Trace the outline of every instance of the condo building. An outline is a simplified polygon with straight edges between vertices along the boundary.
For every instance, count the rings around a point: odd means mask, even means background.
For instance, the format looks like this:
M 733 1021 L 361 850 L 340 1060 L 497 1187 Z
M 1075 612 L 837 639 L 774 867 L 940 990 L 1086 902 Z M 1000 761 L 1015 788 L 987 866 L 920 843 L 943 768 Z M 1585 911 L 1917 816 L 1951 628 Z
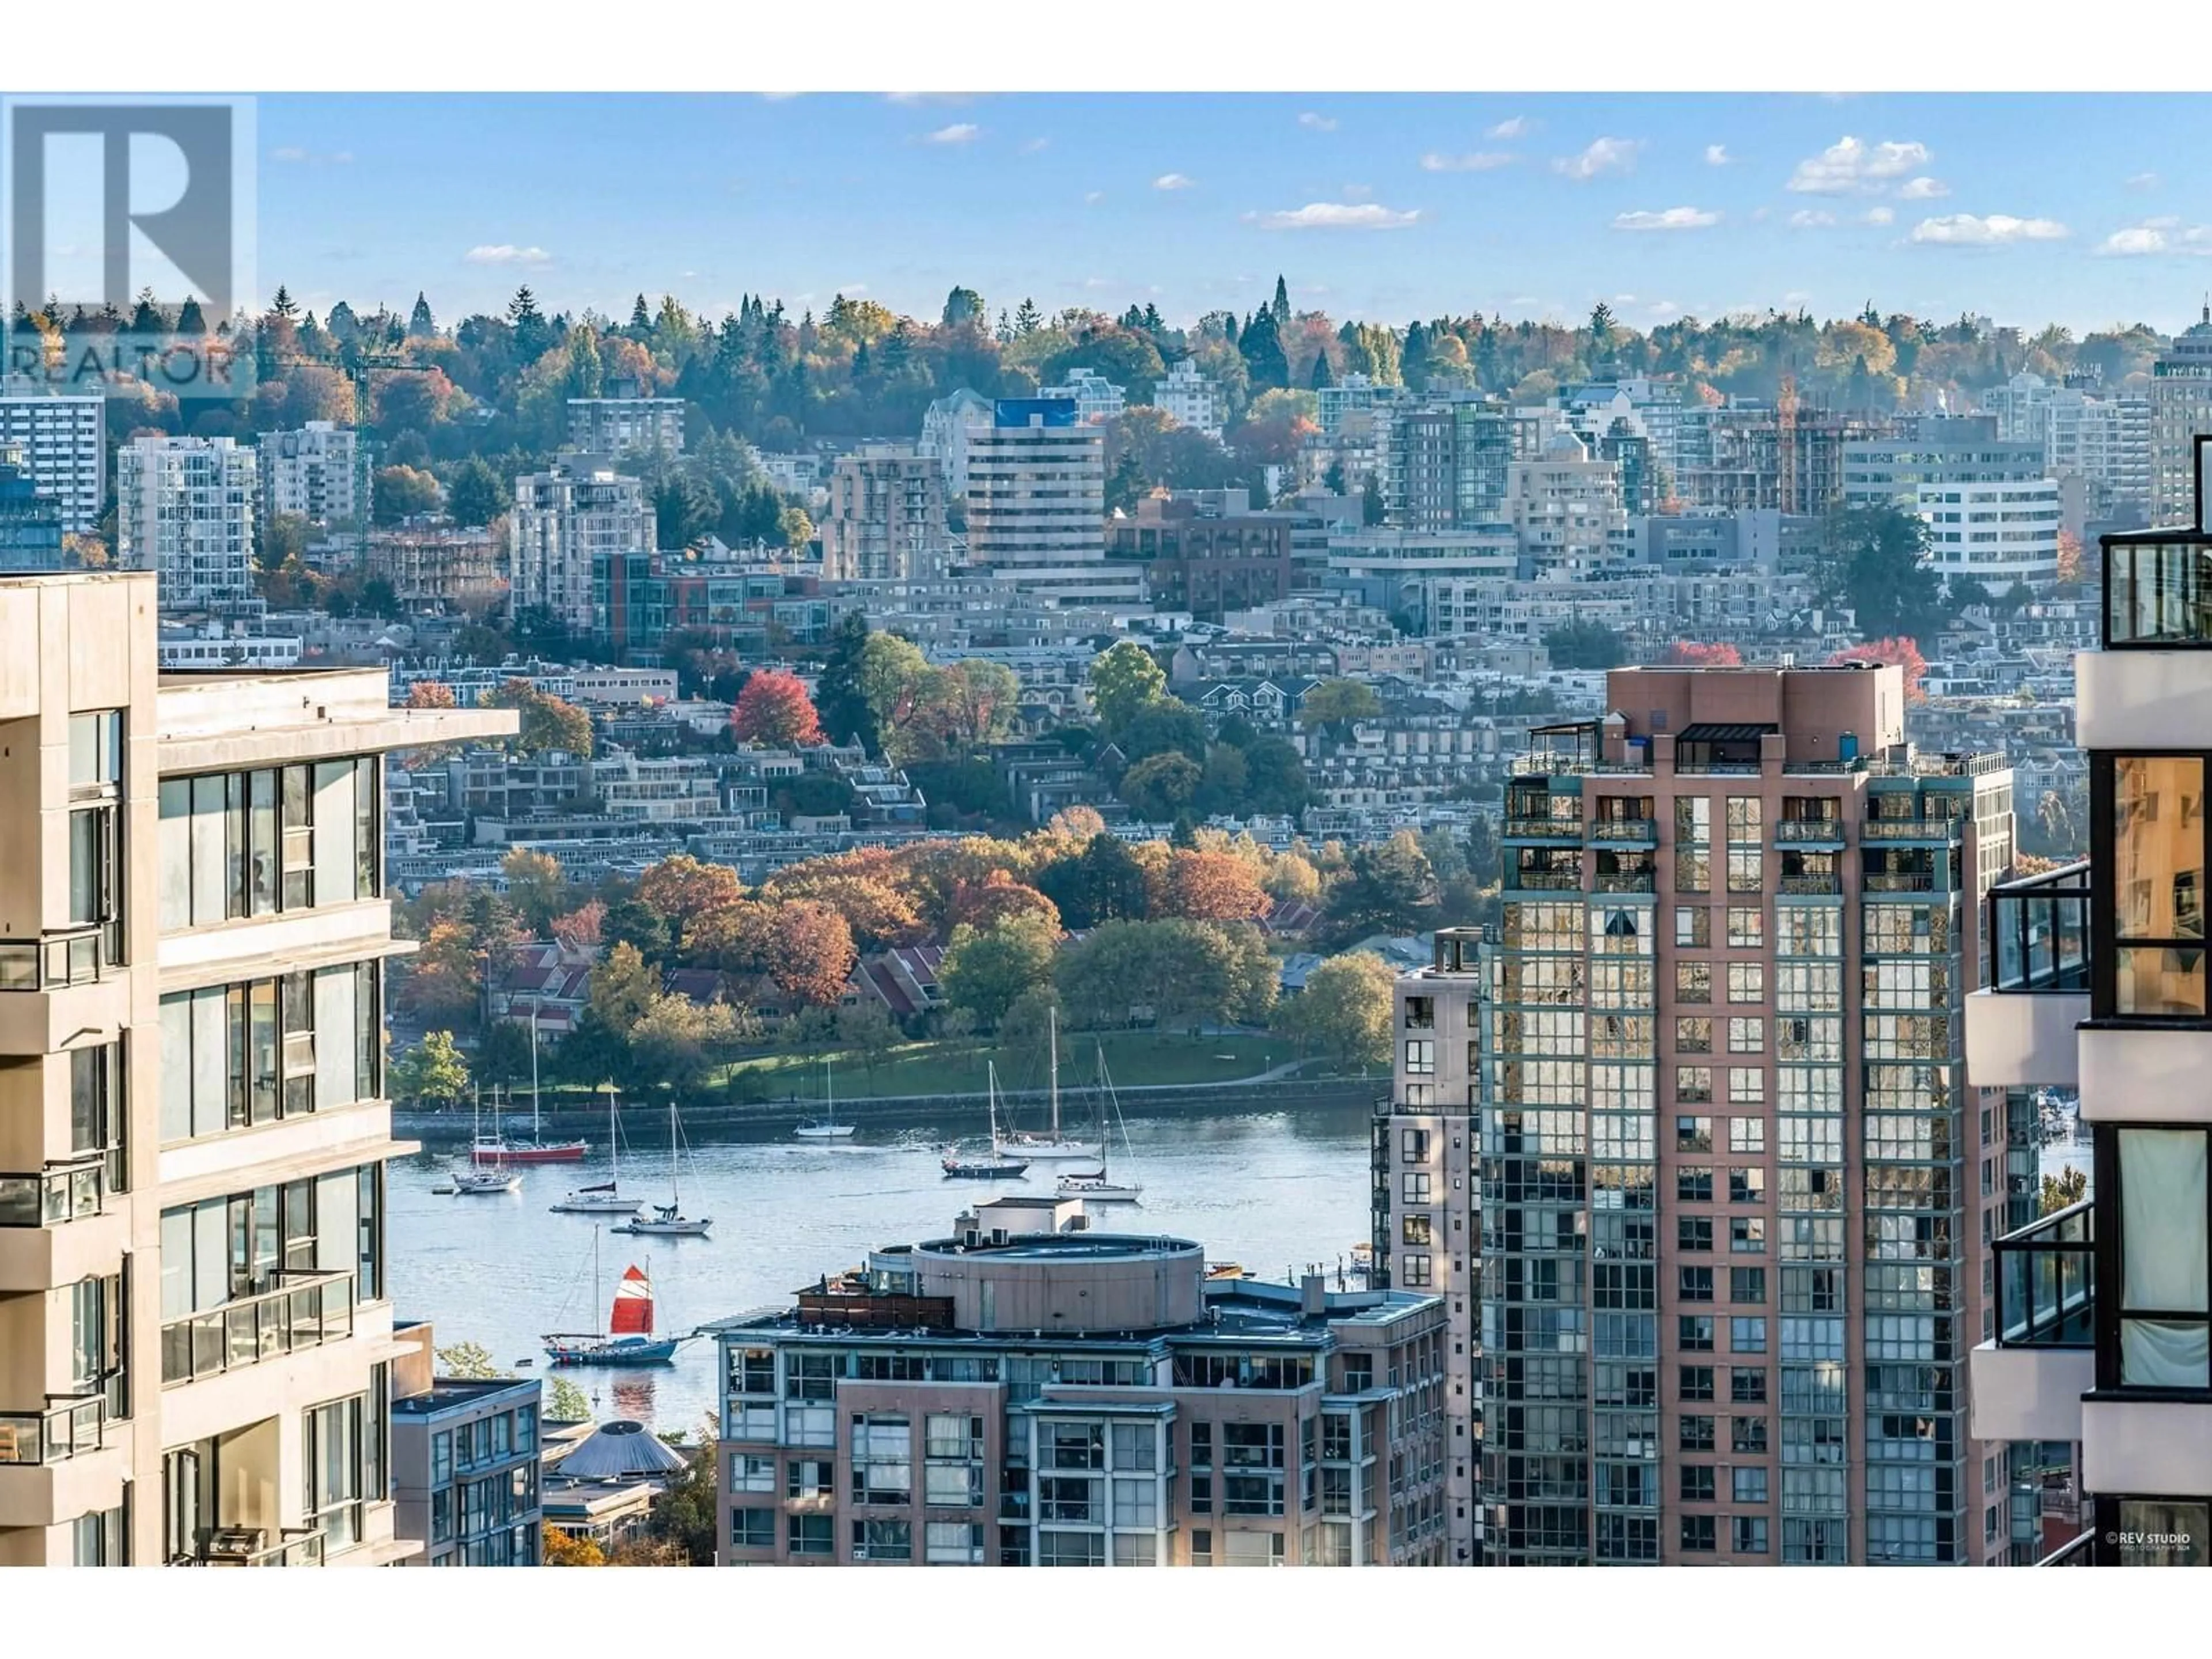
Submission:
M 0 1562 L 18 1565 L 383 1565 L 414 1551 L 393 1529 L 389 1422 L 395 1343 L 386 1268 L 384 1164 L 398 1152 L 382 1090 L 382 962 L 398 952 L 382 886 L 381 755 L 400 746 L 513 731 L 510 713 L 389 710 L 383 672 L 160 674 L 154 578 L 140 573 L 82 573 L 0 579 L 0 775 L 9 857 L 0 883 Z
M 327 421 L 311 421 L 297 430 L 264 432 L 258 438 L 258 468 L 264 527 L 276 515 L 294 516 L 323 526 L 358 524 L 367 517 L 368 483 L 367 446 L 357 430 Z
M 624 382 L 621 389 L 628 394 L 568 399 L 568 447 L 586 453 L 619 458 L 661 452 L 673 457 L 684 453 L 686 400 L 680 398 L 660 398 L 635 395 L 635 382 Z
M 2212 747 L 2212 501 L 2205 489 L 2212 439 L 2197 437 L 2191 517 L 2173 527 L 2103 537 L 2101 646 L 2075 657 L 2076 736 L 2090 768 L 2089 860 L 1999 887 L 1990 895 L 1991 981 L 1966 1003 L 1969 1077 L 1981 1087 L 2078 1089 L 2081 1117 L 2094 1135 L 2089 1196 L 2008 1232 L 1996 1242 L 1996 1320 L 1972 1358 L 1974 1434 L 1986 1438 L 2073 1447 L 2081 1505 L 2080 1535 L 2046 1559 L 2051 1565 L 2205 1565 L 2212 1561 L 2212 1004 L 2207 995 L 2205 784 Z
M 540 607 L 574 634 L 591 634 L 600 626 L 594 586 L 600 570 L 629 555 L 652 553 L 655 540 L 654 513 L 639 478 L 625 476 L 587 455 L 557 459 L 547 471 L 518 477 L 509 521 L 509 615 Z
M 1965 1358 L 1987 1322 L 1985 1241 L 2002 1228 L 2003 1200 L 1985 1166 L 2003 1150 L 1992 1105 L 1966 1088 L 1960 1008 L 1981 972 L 1977 899 L 2012 862 L 2011 775 L 1998 757 L 1921 755 L 1902 742 L 1905 684 L 1893 665 L 1811 669 L 1620 670 L 1608 674 L 1605 717 L 1548 728 L 1508 783 L 1499 939 L 1479 1007 L 1483 1549 L 1489 1563 L 1976 1563 L 2009 1548 L 2001 1493 L 1985 1493 L 1983 1449 L 1967 1427 Z
M 1444 1563 L 1443 1303 L 1413 1291 L 1330 1291 L 1318 1274 L 1295 1286 L 1210 1276 L 1196 1242 L 1091 1230 L 1080 1200 L 1008 1197 L 977 1205 L 943 1238 L 873 1251 L 865 1269 L 799 1292 L 793 1309 L 739 1316 L 714 1326 L 724 1389 L 718 1454 L 726 1522 L 720 1565 L 1204 1566 L 1430 1565 Z
M 903 446 L 872 445 L 837 459 L 830 475 L 828 507 L 820 521 L 824 580 L 908 580 L 943 575 L 949 547 L 942 472 L 937 462 Z
M 98 531 L 106 484 L 106 398 L 103 394 L 55 393 L 31 377 L 0 377 L 0 446 L 13 445 L 21 450 L 20 462 L 39 494 L 54 501 L 60 511 L 64 533 L 92 534 Z
M 967 434 L 969 564 L 1054 605 L 1134 603 L 1143 592 L 1141 574 L 1126 562 L 1109 563 L 1105 557 L 1103 438 L 1102 428 L 1080 420 L 1078 405 L 1072 398 L 1000 399 L 994 406 L 993 424 Z
M 255 511 L 258 500 L 258 455 L 253 449 L 240 447 L 232 439 L 148 436 L 137 438 L 117 450 L 118 533 L 117 562 L 121 568 L 157 573 L 160 605 L 165 612 L 218 611 L 243 605 L 254 599 Z
M 2199 322 L 2176 336 L 2169 349 L 2154 362 L 2148 391 L 2150 432 L 2150 523 L 2155 526 L 2197 524 L 2197 484 L 2194 459 L 2197 435 L 2212 430 L 2212 303 L 2205 304 Z

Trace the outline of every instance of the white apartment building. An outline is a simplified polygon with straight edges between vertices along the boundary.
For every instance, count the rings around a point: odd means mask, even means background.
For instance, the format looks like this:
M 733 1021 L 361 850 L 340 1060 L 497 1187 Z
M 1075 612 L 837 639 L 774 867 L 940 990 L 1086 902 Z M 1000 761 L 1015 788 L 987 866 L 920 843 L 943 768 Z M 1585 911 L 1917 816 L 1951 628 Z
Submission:
M 2045 1085 L 2079 1091 L 2081 1121 L 2094 1134 L 2090 1194 L 2079 1203 L 2036 1217 L 1995 1243 L 1995 1330 L 1970 1356 L 1974 1436 L 2070 1448 L 2081 1529 L 2046 1565 L 2204 1565 L 2212 1560 L 2212 1015 L 2205 941 L 2206 783 L 2212 757 L 2212 533 L 2200 483 L 2191 518 L 2180 526 L 2103 538 L 2102 648 L 2075 656 L 2076 739 L 2089 761 L 2090 859 L 1992 890 L 1989 985 L 1966 1000 L 1966 1051 L 1970 1084 L 2021 1095 Z M 2202 477 L 2212 440 L 2196 437 L 2192 471 Z
M 381 755 L 393 748 L 514 731 L 513 714 L 390 710 L 381 671 L 168 676 L 156 671 L 155 578 L 106 572 L 0 580 L 0 769 L 11 854 L 0 880 L 0 1564 L 389 1565 L 420 1547 L 394 1536 L 388 1449 L 390 1364 L 398 1355 L 386 1273 L 385 1164 L 413 1146 L 393 1140 L 382 1084 L 382 962 L 410 947 L 392 939 L 382 881 Z
M 509 616 L 534 606 L 544 606 L 574 633 L 590 633 L 598 626 L 593 581 L 595 562 L 604 556 L 653 550 L 655 544 L 654 518 L 641 481 L 579 457 L 558 459 L 548 471 L 518 477 L 509 521 L 510 556 Z
M 277 515 L 298 516 L 320 526 L 360 523 L 367 518 L 368 479 L 361 434 L 355 429 L 318 420 L 298 430 L 265 432 L 258 439 L 263 523 Z
M 1547 441 L 1540 458 L 1509 463 L 1506 505 L 1518 543 L 1524 575 L 1537 580 L 1595 580 L 1624 568 L 1627 552 L 1627 519 L 1621 505 L 1617 467 L 1610 460 L 1595 459 L 1574 433 L 1561 428 Z
M 830 475 L 829 507 L 820 520 L 823 580 L 904 580 L 942 574 L 949 548 L 942 473 L 937 462 L 902 446 L 866 446 L 838 459 Z
M 1039 398 L 1066 398 L 1076 404 L 1078 420 L 1087 424 L 1101 424 L 1121 413 L 1126 406 L 1126 388 L 1106 380 L 1103 376 L 1091 369 L 1079 368 L 1069 370 L 1065 385 L 1038 389 Z
M 2000 595 L 2017 582 L 2040 587 L 2056 580 L 2062 515 L 2059 484 L 2052 478 L 2019 482 L 1923 484 L 1917 489 L 1916 511 L 1927 525 L 1929 562 L 1942 574 L 1972 578 Z
M 686 400 L 681 398 L 625 396 L 568 399 L 569 447 L 580 453 L 617 458 L 660 450 L 672 455 L 684 452 Z
M 970 434 L 967 510 L 969 563 L 1054 605 L 1131 602 L 1141 595 L 1142 572 L 1124 563 L 1109 566 L 1105 557 L 1103 435 L 1098 426 L 1080 422 L 1078 405 L 1069 398 L 1002 399 L 995 405 L 994 425 Z
M 993 420 L 993 402 L 964 386 L 931 403 L 923 417 L 916 453 L 938 463 L 947 500 L 963 500 L 967 492 L 969 450 L 974 431 L 989 428 Z
M 2075 388 L 2061 388 L 2045 404 L 2042 434 L 2047 470 L 2055 479 L 2081 478 L 2091 487 L 2087 507 L 2092 516 L 2130 518 L 2149 523 L 2152 490 L 2152 418 L 2150 400 L 2134 397 L 2099 398 Z
M 2193 461 L 2197 435 L 2212 431 L 2212 304 L 2207 304 L 2198 322 L 2177 337 L 2168 352 L 2154 362 L 2148 391 L 2151 416 L 2153 492 L 2151 521 L 2154 525 L 2186 525 L 2195 521 L 2197 481 Z
M 1198 430 L 1218 441 L 1222 438 L 1224 410 L 1218 386 L 1199 372 L 1195 359 L 1187 357 L 1178 361 L 1156 386 L 1153 404 L 1178 424 Z
M 1996 418 L 1996 436 L 2005 441 L 2041 441 L 2045 434 L 2045 413 L 2060 389 L 2033 372 L 2022 371 L 2011 376 L 2003 385 L 1985 390 L 1980 399 L 1981 411 Z
M 12 379 L 0 381 L 0 447 L 13 446 L 21 449 L 21 463 L 38 491 L 60 503 L 64 534 L 95 533 L 103 508 L 106 486 L 105 398 L 99 395 L 61 395 L 40 390 L 33 380 Z
M 159 578 L 160 605 L 166 613 L 235 605 L 254 597 L 255 510 L 258 494 L 258 456 L 253 450 L 240 447 L 231 438 L 138 437 L 117 451 L 118 530 L 117 562 L 122 568 L 154 571 Z

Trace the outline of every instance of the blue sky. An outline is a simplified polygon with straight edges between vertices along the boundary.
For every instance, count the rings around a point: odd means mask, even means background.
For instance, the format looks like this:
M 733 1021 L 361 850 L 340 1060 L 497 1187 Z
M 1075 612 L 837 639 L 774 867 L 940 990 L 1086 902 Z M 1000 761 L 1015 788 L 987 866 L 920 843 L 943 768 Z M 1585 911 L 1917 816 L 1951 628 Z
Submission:
M 750 291 L 819 311 L 838 290 L 931 317 L 956 282 L 979 289 L 994 310 L 1031 295 L 1045 308 L 1156 302 L 1172 322 L 1261 302 L 1283 272 L 1298 307 L 1389 322 L 1468 310 L 1580 319 L 1600 297 L 1633 325 L 1801 302 L 1822 317 L 1877 306 L 1948 319 L 1968 309 L 2022 325 L 2192 322 L 2212 270 L 2212 189 L 2191 161 L 2212 145 L 2212 100 L 2187 95 L 277 95 L 259 100 L 259 278 L 321 312 L 338 299 L 404 307 L 422 288 L 441 318 L 498 307 L 525 280 L 550 307 L 626 313 L 633 294 L 671 292 L 716 314 Z

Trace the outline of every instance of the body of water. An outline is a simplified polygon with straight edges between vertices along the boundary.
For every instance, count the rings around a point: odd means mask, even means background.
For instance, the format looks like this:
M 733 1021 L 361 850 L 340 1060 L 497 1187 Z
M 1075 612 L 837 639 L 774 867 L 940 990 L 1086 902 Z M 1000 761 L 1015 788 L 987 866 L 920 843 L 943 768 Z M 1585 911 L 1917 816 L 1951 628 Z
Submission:
M 550 1370 L 541 1349 L 544 1333 L 603 1330 L 614 1282 L 635 1261 L 654 1279 L 660 1330 L 677 1330 L 765 1305 L 788 1306 L 792 1292 L 828 1273 L 861 1265 L 870 1248 L 945 1236 L 957 1211 L 996 1192 L 1051 1193 L 1057 1172 L 1085 1165 L 1033 1164 L 1024 1182 L 949 1181 L 938 1166 L 947 1131 L 926 1126 L 899 1131 L 864 1128 L 849 1142 L 811 1143 L 767 1131 L 691 1148 L 681 1171 L 684 1212 L 714 1220 L 709 1238 L 641 1238 L 603 1231 L 607 1218 L 552 1213 L 548 1208 L 574 1186 L 607 1177 L 603 1132 L 588 1163 L 526 1168 L 520 1194 L 465 1198 L 435 1194 L 456 1159 L 447 1148 L 392 1164 L 390 1174 L 390 1279 L 398 1316 L 434 1321 L 439 1342 L 477 1341 L 502 1369 L 533 1361 L 524 1374 L 567 1376 L 595 1399 L 599 1414 L 637 1416 L 663 1429 L 692 1429 L 715 1407 L 714 1345 L 686 1343 L 672 1368 Z M 1369 1116 L 1361 1108 L 1286 1113 L 1258 1111 L 1128 1120 L 1129 1156 L 1115 1155 L 1112 1172 L 1142 1181 L 1142 1204 L 1094 1206 L 1094 1225 L 1104 1230 L 1169 1233 L 1200 1242 L 1209 1261 L 1237 1262 L 1264 1279 L 1321 1262 L 1331 1272 L 1369 1232 Z M 624 1194 L 665 1201 L 669 1172 L 665 1149 L 641 1148 L 622 1159 Z M 599 1291 L 593 1293 L 594 1228 L 599 1237 Z

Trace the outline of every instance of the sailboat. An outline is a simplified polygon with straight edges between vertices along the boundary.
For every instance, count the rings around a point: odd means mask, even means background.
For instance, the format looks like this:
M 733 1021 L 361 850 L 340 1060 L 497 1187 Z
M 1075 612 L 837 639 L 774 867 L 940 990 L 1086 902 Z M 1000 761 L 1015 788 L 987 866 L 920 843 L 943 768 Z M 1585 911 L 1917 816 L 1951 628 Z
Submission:
M 829 1057 L 825 1055 L 823 1061 L 826 1109 L 823 1116 L 804 1121 L 796 1127 L 793 1133 L 799 1138 L 816 1139 L 845 1139 L 854 1135 L 855 1126 L 838 1123 L 836 1119 L 833 1086 Z
M 964 1158 L 957 1146 L 947 1146 L 940 1163 L 947 1178 L 991 1180 L 1024 1178 L 1029 1165 L 1029 1160 L 1002 1152 L 998 1146 L 995 1065 L 987 1066 L 987 1099 L 993 1150 L 988 1154 Z
M 515 1164 L 581 1162 L 589 1150 L 584 1139 L 548 1144 L 543 1137 L 538 1074 L 536 1009 L 533 1006 L 530 1024 L 532 1112 L 532 1133 L 529 1142 L 509 1142 L 498 1133 L 495 1118 L 494 1136 L 476 1138 L 471 1159 L 475 1164 Z
M 653 1336 L 654 1302 L 650 1279 L 642 1267 L 631 1264 L 617 1285 L 605 1334 L 550 1334 L 543 1338 L 547 1355 L 555 1365 L 633 1365 L 672 1364 L 681 1338 Z M 593 1302 L 598 1302 L 600 1287 L 599 1234 L 595 1229 L 593 1244 Z
M 495 1160 L 489 1168 L 474 1167 L 455 1170 L 451 1176 L 453 1192 L 458 1195 L 478 1196 L 512 1194 L 520 1190 L 520 1176 Z M 479 1128 L 481 1121 L 481 1091 L 475 1096 L 474 1121 Z M 472 1143 L 481 1146 L 484 1138 L 472 1131 Z M 495 1127 L 499 1115 L 495 1091 L 494 1107 Z
M 1110 1103 L 1116 1122 L 1121 1122 L 1117 1100 L 1113 1094 L 1101 1044 L 1098 1048 L 1100 1162 L 1096 1174 L 1071 1173 L 1060 1176 L 1055 1188 L 1058 1197 L 1078 1197 L 1097 1202 L 1139 1202 L 1143 1183 L 1132 1180 L 1115 1181 L 1109 1176 L 1107 1157 L 1111 1135 L 1105 1119 Z M 1126 1152 L 1129 1149 L 1125 1123 L 1121 1125 Z
M 569 1192 L 562 1201 L 549 1206 L 553 1212 L 567 1213 L 635 1215 L 641 1200 L 623 1198 L 619 1190 L 619 1142 L 615 1086 L 611 1081 L 604 1085 L 609 1099 L 611 1175 L 608 1182 L 580 1187 Z
M 682 1217 L 678 1182 L 680 1131 L 676 1108 L 672 1100 L 670 1106 L 671 1199 L 667 1206 L 655 1205 L 651 1218 L 635 1218 L 613 1228 L 614 1232 L 638 1236 L 673 1237 L 706 1237 L 712 1224 L 710 1218 L 691 1219 Z
M 1012 1131 L 1003 1134 L 994 1129 L 993 1147 L 995 1153 L 1042 1161 L 1093 1159 L 1102 1157 L 1103 1149 L 1063 1135 L 1060 1127 L 1055 1008 L 1048 1010 L 1050 1121 L 1048 1133 L 1042 1136 Z

